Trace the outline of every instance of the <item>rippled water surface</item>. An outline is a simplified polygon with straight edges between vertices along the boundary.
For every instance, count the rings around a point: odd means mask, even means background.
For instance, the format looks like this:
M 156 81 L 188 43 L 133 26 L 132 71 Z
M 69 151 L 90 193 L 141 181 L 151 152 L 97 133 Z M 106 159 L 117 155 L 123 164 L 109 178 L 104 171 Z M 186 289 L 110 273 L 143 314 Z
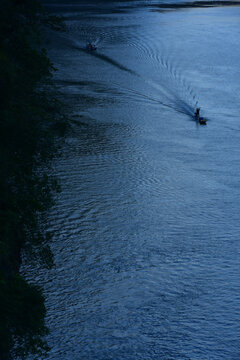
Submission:
M 49 10 L 64 16 L 67 28 L 65 33 L 51 35 L 49 47 L 51 59 L 59 70 L 55 76 L 56 82 L 71 108 L 74 129 L 64 145 L 62 158 L 56 160 L 55 171 L 62 185 L 62 191 L 47 218 L 49 230 L 55 231 L 51 246 L 55 256 L 56 268 L 51 271 L 27 269 L 27 276 L 43 286 L 46 297 L 47 323 L 51 331 L 48 341 L 52 349 L 49 354 L 50 360 L 146 360 L 151 359 L 174 360 L 240 360 L 240 191 L 239 187 L 240 137 L 239 95 L 240 91 L 240 6 L 201 6 L 197 3 L 187 7 L 178 2 L 167 6 L 154 1 L 51 1 L 47 1 Z M 208 121 L 206 126 L 200 126 L 192 116 L 197 102 Z M 84 48 L 88 39 L 97 45 L 96 52 L 87 52 Z

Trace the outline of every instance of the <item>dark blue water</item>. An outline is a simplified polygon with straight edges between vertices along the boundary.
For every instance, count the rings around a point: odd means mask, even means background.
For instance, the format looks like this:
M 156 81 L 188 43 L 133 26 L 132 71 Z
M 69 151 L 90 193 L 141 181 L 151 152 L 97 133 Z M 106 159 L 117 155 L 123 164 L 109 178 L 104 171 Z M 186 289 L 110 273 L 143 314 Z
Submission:
M 51 11 L 64 16 L 68 32 L 50 36 L 50 56 L 58 70 L 55 79 L 69 106 L 72 122 L 72 132 L 67 139 L 61 159 L 56 160 L 54 169 L 62 185 L 62 191 L 46 220 L 47 228 L 55 232 L 51 246 L 55 256 L 56 268 L 49 271 L 26 268 L 27 276 L 43 286 L 46 297 L 47 323 L 51 331 L 48 341 L 52 349 L 49 354 L 50 360 L 146 360 L 151 359 L 174 360 L 240 360 L 240 354 L 240 148 L 240 124 L 239 105 L 240 81 L 240 6 L 180 6 L 181 2 L 167 7 L 154 1 L 105 2 L 97 1 L 48 1 Z M 193 117 L 196 104 L 201 107 L 201 114 L 208 119 L 207 126 L 200 126 Z M 97 45 L 97 51 L 92 53 L 83 50 L 88 39 Z

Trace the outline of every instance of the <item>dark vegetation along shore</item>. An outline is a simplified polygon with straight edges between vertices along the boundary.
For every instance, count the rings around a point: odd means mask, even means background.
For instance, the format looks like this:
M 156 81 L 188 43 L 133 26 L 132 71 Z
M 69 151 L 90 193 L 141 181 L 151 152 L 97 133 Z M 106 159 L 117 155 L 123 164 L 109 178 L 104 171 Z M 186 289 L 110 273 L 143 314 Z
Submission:
M 60 136 L 65 133 L 66 123 L 62 106 L 51 82 L 51 76 L 54 69 L 41 44 L 40 38 L 45 28 L 49 26 L 56 29 L 61 29 L 61 23 L 58 19 L 48 16 L 42 9 L 36 0 L 2 0 L 0 15 L 0 148 L 0 224 L 1 237 L 0 242 L 0 356 L 1 360 L 24 358 L 29 354 L 36 354 L 37 359 L 49 349 L 43 338 L 48 331 L 44 321 L 45 310 L 44 299 L 40 288 L 30 284 L 19 273 L 22 254 L 27 259 L 40 262 L 48 267 L 52 265 L 52 255 L 48 245 L 49 237 L 40 227 L 41 214 L 51 206 L 53 193 L 59 189 L 56 180 L 48 175 L 51 158 L 57 154 Z

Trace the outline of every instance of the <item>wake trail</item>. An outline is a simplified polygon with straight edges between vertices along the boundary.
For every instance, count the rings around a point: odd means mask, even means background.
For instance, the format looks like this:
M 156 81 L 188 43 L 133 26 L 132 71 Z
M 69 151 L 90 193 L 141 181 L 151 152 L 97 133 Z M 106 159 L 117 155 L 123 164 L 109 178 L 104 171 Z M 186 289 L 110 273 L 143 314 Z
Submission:
M 181 99 L 176 96 L 173 92 L 160 84 L 158 84 L 140 75 L 133 70 L 123 65 L 117 61 L 108 56 L 97 51 L 89 51 L 74 42 L 73 48 L 77 50 L 85 53 L 90 55 L 111 65 L 118 69 L 126 72 L 140 79 L 153 88 L 157 90 L 169 100 L 169 102 L 162 101 L 153 97 L 147 95 L 127 87 L 123 87 L 118 84 L 114 85 L 118 87 L 126 90 L 132 92 L 132 93 L 155 103 L 161 104 L 162 106 L 170 108 L 175 111 L 189 116 L 193 116 L 193 109 L 185 102 Z M 174 105 L 170 104 L 171 99 L 174 103 Z
M 175 111 L 186 115 L 192 115 L 192 112 L 182 109 L 177 108 L 176 106 L 162 101 L 154 97 L 150 96 L 149 96 L 138 91 L 124 86 L 122 86 L 116 83 L 112 83 L 112 85 L 117 87 L 119 89 L 126 90 L 129 92 L 133 93 L 133 94 L 138 96 L 141 98 L 147 99 L 149 101 L 162 105 L 162 106 L 170 108 Z

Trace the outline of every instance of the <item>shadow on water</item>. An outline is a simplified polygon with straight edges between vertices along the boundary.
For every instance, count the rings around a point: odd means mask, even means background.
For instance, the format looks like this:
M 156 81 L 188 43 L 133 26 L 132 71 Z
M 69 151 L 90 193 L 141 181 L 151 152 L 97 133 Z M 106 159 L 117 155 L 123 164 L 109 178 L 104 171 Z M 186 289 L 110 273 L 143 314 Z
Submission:
M 174 10 L 175 9 L 196 8 L 203 8 L 216 7 L 235 6 L 240 6 L 240 1 L 219 1 L 215 0 L 217 1 L 195 1 L 191 2 L 173 3 L 163 3 L 147 5 L 146 6 L 156 7 L 160 9 L 166 9 L 164 10 L 170 9 Z
M 84 8 L 85 13 L 90 12 L 93 14 L 118 14 L 127 13 L 132 10 L 139 8 L 145 7 L 149 7 L 153 11 L 165 12 L 170 10 L 174 10 L 192 8 L 202 8 L 217 7 L 236 6 L 240 6 L 240 1 L 226 1 L 228 0 L 220 1 L 198 1 L 182 2 L 178 3 L 160 2 L 161 3 L 149 2 L 149 3 L 138 1 L 130 3 L 129 1 L 127 5 L 125 0 L 96 0 L 90 5 L 86 2 L 85 4 L 81 3 L 81 0 L 72 1 L 70 6 L 66 0 L 60 0 L 56 4 L 56 0 L 48 0 L 50 1 L 43 0 L 42 3 L 50 11 L 56 13 L 66 13 L 66 10 L 73 12 L 78 12 L 80 8 Z M 157 10 L 153 8 L 158 8 Z

